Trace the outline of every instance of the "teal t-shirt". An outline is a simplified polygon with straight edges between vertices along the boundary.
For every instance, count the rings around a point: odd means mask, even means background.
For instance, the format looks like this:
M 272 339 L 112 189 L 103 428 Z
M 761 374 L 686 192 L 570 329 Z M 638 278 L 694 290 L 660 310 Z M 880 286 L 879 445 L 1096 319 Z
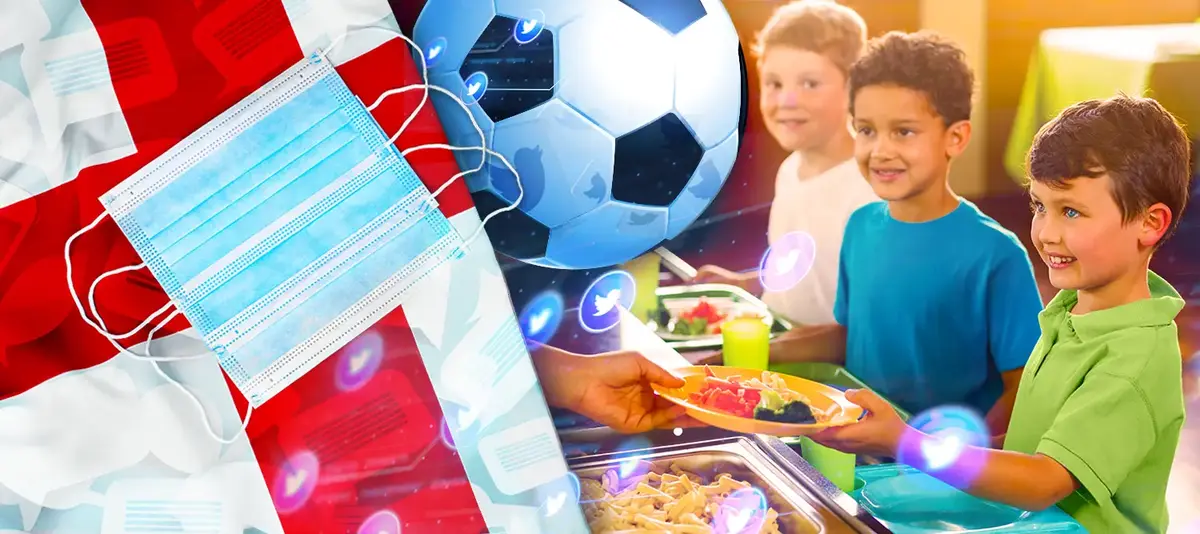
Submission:
M 1076 291 L 1061 291 L 1039 316 L 1043 335 L 1023 372 L 1004 448 L 1011 451 L 1049 456 L 1066 468 L 1079 482 L 1082 488 L 1058 504 L 1093 534 L 1161 533 L 1167 530 L 1166 488 L 1184 420 L 1181 355 L 1175 318 L 1185 303 L 1169 284 L 1153 273 L 1148 273 L 1152 297 L 1112 308 L 1075 316 L 1070 312 L 1077 302 Z
M 999 373 L 1023 367 L 1040 335 L 1037 318 L 1042 306 L 1028 253 L 1017 237 L 964 199 L 956 209 L 941 218 L 921 223 L 900 222 L 890 215 L 886 201 L 868 204 L 851 214 L 845 230 L 840 259 L 839 283 L 834 312 L 837 322 L 847 328 L 846 369 L 893 402 L 913 414 L 939 405 L 964 405 L 986 415 L 1004 390 Z

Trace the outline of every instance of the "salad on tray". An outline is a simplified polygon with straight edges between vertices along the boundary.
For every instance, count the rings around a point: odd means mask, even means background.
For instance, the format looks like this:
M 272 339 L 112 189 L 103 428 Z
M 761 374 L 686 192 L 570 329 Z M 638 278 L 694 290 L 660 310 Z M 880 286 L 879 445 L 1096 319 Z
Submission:
M 698 406 L 718 410 L 738 417 L 790 424 L 813 424 L 828 421 L 830 415 L 813 408 L 809 400 L 802 394 L 789 388 L 782 378 L 770 371 L 763 371 L 761 377 L 744 378 L 736 375 L 723 378 L 718 377 L 705 365 L 705 378 L 703 387 L 698 391 L 690 394 L 688 400 Z
M 741 318 L 757 318 L 770 320 L 765 314 L 750 306 L 736 302 L 731 299 L 710 299 L 701 296 L 698 301 L 673 303 L 683 305 L 683 307 L 672 307 L 668 305 L 668 312 L 671 316 L 668 326 L 671 335 L 682 337 L 692 337 L 715 336 L 721 334 L 721 324 L 727 320 Z

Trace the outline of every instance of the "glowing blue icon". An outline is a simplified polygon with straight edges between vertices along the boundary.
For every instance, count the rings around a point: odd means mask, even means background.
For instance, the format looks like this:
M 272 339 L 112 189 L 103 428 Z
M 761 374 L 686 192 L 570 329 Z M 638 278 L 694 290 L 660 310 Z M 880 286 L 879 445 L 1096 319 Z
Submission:
M 384 355 L 383 339 L 381 335 L 373 331 L 364 333 L 354 340 L 344 348 L 338 365 L 335 372 L 335 382 L 340 391 L 348 392 L 359 389 L 368 383 L 375 374 L 379 367 Z
M 769 247 L 760 264 L 759 273 L 760 281 L 764 288 L 770 291 L 781 292 L 790 289 L 800 282 L 809 272 L 814 262 L 815 256 L 815 242 L 812 236 L 802 231 L 787 234 L 783 236 Z
M 579 320 L 582 327 L 589 332 L 596 333 L 607 331 L 618 324 L 621 316 L 620 308 L 631 308 L 636 292 L 636 285 L 632 276 L 625 271 L 615 270 L 602 275 L 591 284 L 585 292 L 579 307 Z
M 401 534 L 402 530 L 401 526 L 401 522 L 398 516 L 390 510 L 385 509 L 377 512 L 368 517 L 360 526 L 358 530 L 358 534 Z
M 569 501 L 573 504 L 578 504 L 581 496 L 581 484 L 576 474 L 569 471 L 564 481 L 560 481 L 553 484 L 554 489 L 551 494 L 544 499 L 544 516 L 548 518 L 553 516 L 559 513 Z
M 531 346 L 538 344 L 545 344 L 554 336 L 561 322 L 564 308 L 564 300 L 557 292 L 549 290 L 539 294 L 526 304 L 519 317 L 519 322 L 524 336 Z
M 759 532 L 764 524 L 768 510 L 767 500 L 764 493 L 755 487 L 737 489 L 723 500 L 719 506 L 716 515 L 714 532 L 721 534 L 747 534 Z
M 464 104 L 471 105 L 479 101 L 487 90 L 489 81 L 487 74 L 481 71 L 477 71 L 466 78 L 465 83 L 466 91 L 466 95 L 464 99 Z
M 514 28 L 514 40 L 519 44 L 527 44 L 535 40 L 540 34 L 544 28 L 545 14 L 540 10 L 534 9 L 527 17 L 523 18 L 517 22 Z
M 305 505 L 317 485 L 320 468 L 320 464 L 314 453 L 303 451 L 288 458 L 280 468 L 274 484 L 273 499 L 277 510 L 281 513 L 287 514 L 297 510 Z
M 440 58 L 443 54 L 448 44 L 446 39 L 443 37 L 437 37 L 426 46 L 425 54 L 427 67 L 432 67 Z
M 960 477 L 971 478 L 979 466 L 967 465 L 961 460 L 966 460 L 963 454 L 967 447 L 988 447 L 990 440 L 988 430 L 984 419 L 969 408 L 955 406 L 934 407 L 917 415 L 910 421 L 910 427 L 924 435 L 919 444 L 920 462 L 912 465 L 923 465 L 931 471 L 940 471 L 953 467 Z M 910 463 L 914 458 L 897 458 L 904 463 Z

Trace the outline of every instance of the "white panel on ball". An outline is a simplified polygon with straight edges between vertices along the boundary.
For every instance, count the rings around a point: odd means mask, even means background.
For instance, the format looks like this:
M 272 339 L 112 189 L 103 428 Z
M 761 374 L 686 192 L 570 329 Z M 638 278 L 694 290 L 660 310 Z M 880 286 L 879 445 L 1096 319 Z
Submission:
M 586 16 L 565 25 L 558 36 L 559 97 L 617 138 L 649 123 L 671 110 L 674 97 L 674 52 L 671 35 L 638 12 L 616 0 L 609 0 L 590 9 Z
M 525 196 L 520 206 L 522 211 L 547 227 L 554 228 L 599 206 L 610 198 L 615 140 L 611 136 L 556 98 L 545 104 L 500 122 L 496 127 L 494 149 L 507 157 L 519 173 Z M 515 200 L 516 189 L 509 172 L 493 165 L 490 171 L 493 191 L 500 197 L 511 202 Z
M 712 67 L 715 65 L 739 65 L 739 41 L 735 30 L 723 13 L 713 14 L 709 1 L 705 6 L 710 13 L 694 23 L 675 37 L 674 45 L 675 83 L 674 107 L 704 148 L 709 149 L 721 142 L 738 128 L 741 111 L 741 76 L 733 76 L 726 70 Z

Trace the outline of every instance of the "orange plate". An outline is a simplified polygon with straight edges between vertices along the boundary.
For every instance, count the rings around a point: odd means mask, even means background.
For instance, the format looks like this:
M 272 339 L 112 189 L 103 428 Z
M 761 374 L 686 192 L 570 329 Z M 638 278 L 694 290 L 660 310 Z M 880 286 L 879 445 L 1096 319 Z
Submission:
M 794 424 L 766 421 L 740 417 L 715 409 L 692 403 L 689 399 L 690 394 L 700 391 L 704 385 L 706 375 L 704 365 L 673 369 L 673 373 L 684 379 L 686 384 L 679 388 L 666 388 L 654 384 L 654 389 L 660 396 L 686 408 L 688 415 L 697 420 L 712 426 L 735 432 L 765 434 L 777 436 L 800 436 L 812 434 L 827 428 L 847 425 L 856 422 L 862 415 L 863 409 L 846 399 L 843 392 L 835 388 L 805 379 L 777 373 L 789 388 L 809 398 L 811 407 L 817 410 L 828 411 L 832 407 L 832 417 L 829 422 L 812 424 Z M 719 366 L 708 366 L 717 378 L 728 378 L 736 375 L 744 379 L 761 378 L 762 371 L 758 370 Z

